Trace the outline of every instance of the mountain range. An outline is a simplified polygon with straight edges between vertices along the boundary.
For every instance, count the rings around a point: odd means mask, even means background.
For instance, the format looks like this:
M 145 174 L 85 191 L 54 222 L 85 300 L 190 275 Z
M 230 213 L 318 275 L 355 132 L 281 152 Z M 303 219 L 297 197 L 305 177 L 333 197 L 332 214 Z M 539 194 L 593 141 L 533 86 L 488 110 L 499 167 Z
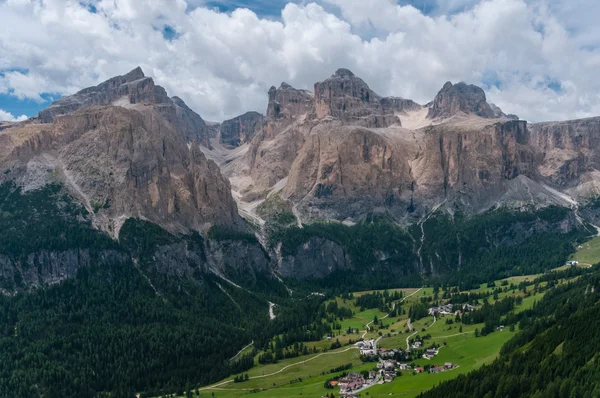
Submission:
M 339 69 L 308 91 L 283 83 L 268 90 L 265 115 L 252 111 L 220 123 L 207 122 L 179 98 L 171 96 L 139 68 L 55 101 L 37 116 L 21 122 L 0 122 L 0 243 L 0 288 L 7 303 L 18 300 L 24 307 L 55 293 L 97 309 L 98 317 L 87 321 L 101 324 L 106 307 L 78 289 L 79 284 L 98 286 L 98 291 L 133 308 L 148 299 L 148 308 L 136 314 L 129 331 L 134 349 L 113 347 L 123 355 L 166 356 L 169 349 L 183 354 L 168 365 L 179 372 L 165 372 L 166 360 L 151 369 L 143 369 L 120 379 L 83 372 L 76 380 L 99 392 L 126 385 L 141 389 L 179 385 L 186 380 L 213 382 L 233 372 L 226 361 L 251 339 L 266 340 L 284 331 L 306 324 L 316 309 L 310 301 L 322 290 L 368 289 L 444 281 L 464 288 L 511 275 L 542 272 L 565 260 L 578 240 L 598 233 L 600 182 L 600 118 L 530 124 L 488 102 L 482 88 L 464 83 L 445 83 L 430 103 L 424 105 L 399 97 L 381 97 L 348 69 Z M 142 339 L 156 331 L 142 327 L 160 312 L 180 314 L 179 323 L 192 322 L 200 335 L 220 337 L 227 350 L 187 351 L 176 339 L 158 352 L 145 350 Z M 48 396 L 87 395 L 79 386 L 49 394 L 49 371 L 41 371 L 18 386 L 39 384 Z M 89 337 L 68 311 L 55 327 Z M 123 323 L 111 319 L 108 333 L 122 333 Z M 61 380 L 72 379 L 79 368 L 72 364 Z M 219 365 L 211 370 L 201 360 L 203 355 Z M 13 366 L 29 366 L 15 360 L 21 351 L 14 347 Z M 8 310 L 19 305 L 6 304 L 7 319 L 19 318 Z M 155 377 L 148 387 L 143 375 L 147 372 Z M 0 387 L 11 378 L 0 371 Z M 47 337 L 42 333 L 32 333 L 33 342 Z M 90 353 L 102 346 L 100 335 L 96 341 Z M 226 338 L 210 326 L 218 323 Z M 118 368 L 106 368 L 106 375 L 118 373 Z M 19 320 L 5 328 L 11 334 Z M 121 299 L 111 295 L 120 286 Z M 70 362 L 64 357 L 57 367 Z
M 552 205 L 574 209 L 600 193 L 597 149 L 600 138 L 600 118 L 530 124 L 486 101 L 484 90 L 471 84 L 446 82 L 432 101 L 424 106 L 400 97 L 381 97 L 348 69 L 339 69 L 330 77 L 314 84 L 314 91 L 296 89 L 285 83 L 269 89 L 266 113 L 249 112 L 221 123 L 207 123 L 178 97 L 170 97 L 138 68 L 54 102 L 33 119 L 0 125 L 2 181 L 12 181 L 25 192 L 58 182 L 89 212 L 94 226 L 116 239 L 125 220 L 135 217 L 158 224 L 171 233 L 206 232 L 214 225 L 255 233 L 264 243 L 269 231 L 264 228 L 273 212 L 288 217 L 287 225 L 301 226 L 315 222 L 331 221 L 350 226 L 373 214 L 384 215 L 403 227 L 419 223 L 435 212 L 478 215 L 491 208 L 541 208 Z M 289 276 L 298 276 L 290 265 L 281 270 L 282 258 L 270 267 Z M 340 251 L 327 241 L 319 241 L 316 249 Z M 254 229 L 245 223 L 242 217 L 254 225 Z

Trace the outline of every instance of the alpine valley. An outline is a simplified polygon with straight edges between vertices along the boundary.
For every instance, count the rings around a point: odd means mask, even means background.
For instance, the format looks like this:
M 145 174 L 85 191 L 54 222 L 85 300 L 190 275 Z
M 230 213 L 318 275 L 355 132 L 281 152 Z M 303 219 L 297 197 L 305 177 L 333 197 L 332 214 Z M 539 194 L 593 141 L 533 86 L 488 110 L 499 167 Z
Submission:
M 209 122 L 138 69 L 59 99 L 28 121 L 0 122 L 0 397 L 161 397 L 170 395 L 235 397 L 251 394 L 258 397 L 388 395 L 440 397 L 595 397 L 600 389 L 599 333 L 600 251 L 600 118 L 530 124 L 488 102 L 482 88 L 462 83 L 445 83 L 430 103 L 424 105 L 399 97 L 381 97 L 348 69 L 339 69 L 307 91 L 283 83 L 267 91 L 265 114 L 249 112 L 221 123 Z M 398 362 L 392 376 L 384 359 Z M 435 352 L 445 366 L 432 365 Z

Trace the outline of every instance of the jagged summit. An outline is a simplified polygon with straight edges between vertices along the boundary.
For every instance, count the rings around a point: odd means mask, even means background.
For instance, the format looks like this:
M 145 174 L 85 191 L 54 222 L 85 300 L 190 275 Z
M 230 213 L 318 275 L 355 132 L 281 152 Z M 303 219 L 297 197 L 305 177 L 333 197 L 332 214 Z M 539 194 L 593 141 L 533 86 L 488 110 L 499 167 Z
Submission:
M 207 125 L 200 116 L 186 105 L 182 99 L 178 97 L 169 98 L 165 89 L 155 84 L 152 78 L 145 76 L 143 70 L 139 66 L 126 74 L 109 79 L 95 86 L 84 89 L 70 96 L 65 96 L 54 102 L 47 108 L 39 112 L 38 118 L 41 123 L 51 123 L 59 116 L 64 115 L 93 106 L 114 106 L 131 107 L 136 105 L 157 106 L 156 111 L 160 113 L 180 131 L 184 134 L 187 141 L 200 143 L 210 148 Z
M 42 123 L 49 123 L 53 121 L 55 117 L 73 112 L 73 111 L 95 105 L 108 105 L 125 97 L 130 104 L 145 103 L 166 103 L 171 101 L 163 88 L 155 85 L 153 79 L 145 76 L 141 68 L 137 67 L 125 75 L 114 77 L 103 82 L 96 86 L 86 88 L 70 96 L 63 97 L 53 103 L 47 108 L 39 112 L 38 117 Z
M 274 85 L 269 89 L 268 96 L 267 117 L 274 119 L 288 119 L 308 112 L 312 107 L 313 98 L 311 93 L 305 90 L 296 89 L 283 81 L 278 89 Z
M 400 122 L 391 109 L 384 108 L 381 102 L 381 97 L 376 93 L 361 79 L 348 70 L 340 68 L 331 77 L 322 82 L 314 83 L 314 95 L 316 116 L 320 119 L 329 116 L 338 119 L 346 124 L 354 124 L 369 127 L 387 127 L 393 124 L 399 124 Z
M 355 77 L 354 73 L 352 72 L 348 69 L 342 68 L 338 68 L 340 69 L 337 69 L 332 77 L 340 77 L 344 78 L 345 77 L 350 78 Z
M 460 113 L 467 114 L 472 114 L 486 118 L 492 118 L 496 117 L 495 113 L 486 100 L 485 92 L 480 87 L 460 82 L 454 85 L 448 81 L 438 93 L 435 98 L 428 114 L 428 118 L 432 119 L 441 118 L 447 118 Z

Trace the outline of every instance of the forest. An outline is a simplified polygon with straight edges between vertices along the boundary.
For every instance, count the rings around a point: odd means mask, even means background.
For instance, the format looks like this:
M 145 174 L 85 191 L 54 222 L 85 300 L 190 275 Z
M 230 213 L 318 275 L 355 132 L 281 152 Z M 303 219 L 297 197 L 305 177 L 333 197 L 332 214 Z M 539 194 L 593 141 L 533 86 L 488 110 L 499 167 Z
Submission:
M 316 297 L 298 302 L 290 300 L 284 287 L 276 280 L 259 276 L 253 292 L 235 288 L 199 268 L 192 278 L 182 278 L 154 271 L 150 266 L 156 248 L 182 241 L 202 255 L 203 238 L 197 234 L 174 236 L 152 223 L 131 218 L 123 225 L 118 243 L 92 227 L 84 209 L 73 202 L 61 186 L 53 185 L 27 193 L 10 184 L 2 184 L 0 190 L 0 253 L 17 262 L 25 261 L 30 253 L 41 250 L 52 252 L 77 248 L 88 249 L 92 254 L 92 266 L 79 269 L 77 276 L 58 284 L 13 295 L 0 295 L 0 397 L 94 397 L 106 392 L 111 397 L 132 397 L 135 391 L 155 396 L 163 391 L 171 393 L 187 386 L 199 386 L 242 372 L 254 364 L 244 356 L 234 362 L 229 361 L 242 346 L 254 341 L 260 348 L 274 335 L 310 324 L 321 306 L 322 298 Z M 100 255 L 105 250 L 122 253 L 125 259 L 138 258 L 137 264 L 130 260 L 98 266 L 94 254 Z M 267 299 L 276 296 L 279 292 L 286 292 L 278 300 L 280 310 L 276 320 L 269 322 Z M 27 287 L 4 280 L 5 287 L 19 290 Z M 234 239 L 221 233 L 219 239 Z
M 531 310 L 525 311 L 519 324 L 520 331 L 503 346 L 500 357 L 491 364 L 446 382 L 419 396 L 423 398 L 434 397 L 482 397 L 486 398 L 515 397 L 600 397 L 600 362 L 598 357 L 600 350 L 600 312 L 600 276 L 597 271 L 580 279 L 576 282 L 557 287 L 549 292 Z

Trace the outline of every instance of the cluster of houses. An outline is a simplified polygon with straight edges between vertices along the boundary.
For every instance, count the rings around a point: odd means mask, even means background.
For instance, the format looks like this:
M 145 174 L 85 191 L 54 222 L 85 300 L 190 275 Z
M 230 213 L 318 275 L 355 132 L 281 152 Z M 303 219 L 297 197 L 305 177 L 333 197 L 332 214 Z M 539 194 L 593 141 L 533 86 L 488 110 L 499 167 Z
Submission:
M 351 393 L 361 389 L 368 383 L 361 374 L 355 373 L 349 373 L 347 376 L 341 379 L 336 383 L 332 382 L 330 384 L 334 386 L 337 384 L 340 388 L 340 392 L 342 395 Z
M 446 362 L 443 366 L 434 365 L 429 368 L 429 373 L 439 373 L 453 369 L 459 366 L 450 362 Z
M 378 352 L 376 345 L 376 340 L 374 339 L 370 339 L 372 340 L 368 340 L 360 341 L 355 344 L 360 350 L 361 355 L 368 356 L 376 356 Z
M 442 315 L 447 315 L 460 314 L 463 312 L 472 311 L 476 308 L 469 304 L 458 305 L 448 304 L 443 305 L 429 308 L 428 313 L 433 316 Z
M 423 355 L 423 358 L 429 360 L 430 360 L 436 356 L 437 355 L 438 355 L 439 350 L 435 348 L 430 348 L 432 349 L 427 349 Z

